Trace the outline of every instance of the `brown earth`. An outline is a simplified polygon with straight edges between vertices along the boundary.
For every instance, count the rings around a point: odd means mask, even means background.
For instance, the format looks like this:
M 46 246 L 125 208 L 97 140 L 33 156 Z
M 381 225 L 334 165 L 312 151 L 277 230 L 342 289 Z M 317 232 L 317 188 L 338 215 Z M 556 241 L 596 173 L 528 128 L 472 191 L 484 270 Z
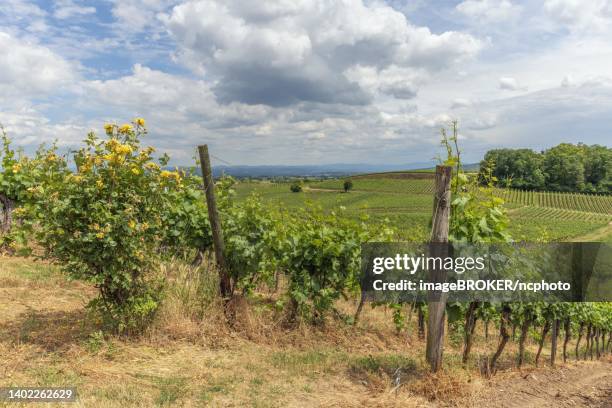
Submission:
M 574 362 L 552 369 L 529 370 L 521 373 L 513 372 L 501 375 L 494 379 L 482 395 L 470 401 L 466 401 L 466 405 L 477 407 L 521 408 L 528 407 L 586 407 L 597 408 L 612 407 L 612 359 L 606 361 L 588 362 Z

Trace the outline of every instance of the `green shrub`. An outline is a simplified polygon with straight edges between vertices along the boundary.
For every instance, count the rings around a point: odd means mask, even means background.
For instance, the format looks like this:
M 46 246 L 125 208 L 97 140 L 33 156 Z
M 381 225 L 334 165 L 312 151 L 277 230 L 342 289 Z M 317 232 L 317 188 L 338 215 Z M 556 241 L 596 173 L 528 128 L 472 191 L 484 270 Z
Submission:
M 353 184 L 352 180 L 348 179 L 344 181 L 343 186 L 344 192 L 348 192 L 349 191 L 353 188 Z
M 290 186 L 290 191 L 295 193 L 302 192 L 303 190 L 302 183 L 300 182 L 293 182 Z
M 127 124 L 120 127 L 113 125 L 106 125 L 107 140 L 101 140 L 91 132 L 85 142 L 86 146 L 75 153 L 74 160 L 77 168 L 76 172 L 66 171 L 67 165 L 64 160 L 61 180 L 29 188 L 29 221 L 37 224 L 33 230 L 50 257 L 62 264 L 63 269 L 73 277 L 90 281 L 99 289 L 99 296 L 90 303 L 90 307 L 100 312 L 106 326 L 120 332 L 136 332 L 142 330 L 152 319 L 160 303 L 163 283 L 155 274 L 160 246 L 176 226 L 164 222 L 166 214 L 176 208 L 176 199 L 184 185 L 180 173 L 160 169 L 168 160 L 162 157 L 159 165 L 152 160 L 153 148 L 141 148 L 139 138 L 146 133 L 143 119 L 137 119 L 133 125 Z

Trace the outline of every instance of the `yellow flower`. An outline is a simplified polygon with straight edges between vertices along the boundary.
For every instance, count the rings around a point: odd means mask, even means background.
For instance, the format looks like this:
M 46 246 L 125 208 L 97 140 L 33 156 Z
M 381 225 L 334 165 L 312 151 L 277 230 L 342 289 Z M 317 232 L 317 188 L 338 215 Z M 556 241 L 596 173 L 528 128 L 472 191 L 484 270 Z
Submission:
M 53 153 L 49 153 L 46 158 L 46 161 L 50 163 L 55 162 L 57 160 L 57 156 Z
M 97 238 L 100 239 L 104 238 L 104 233 L 102 232 L 98 232 L 96 235 Z
M 129 133 L 131 130 L 132 132 L 133 127 L 131 124 L 124 124 L 118 129 L 120 133 Z
M 135 120 L 134 118 L 134 123 L 139 126 L 141 127 L 145 127 L 145 120 L 142 118 L 136 118 Z
M 74 181 L 76 183 L 80 183 L 83 179 L 83 177 L 79 175 L 71 174 L 68 176 L 68 180 L 70 181 Z
M 115 153 L 125 155 L 132 153 L 133 150 L 131 146 L 126 144 L 125 145 L 121 144 L 118 144 L 114 149 Z
M 100 189 L 104 187 L 104 182 L 103 184 L 102 180 L 97 180 L 96 182 L 96 186 Z
M 38 186 L 34 187 L 29 187 L 26 191 L 32 194 L 41 194 L 45 191 L 44 190 L 42 186 Z
M 131 170 L 131 172 L 135 175 L 140 175 L 141 171 L 137 167 L 133 167 Z
M 118 140 L 114 138 L 111 138 L 110 140 L 106 142 L 106 146 L 109 150 L 113 150 L 120 144 Z
M 134 220 L 130 220 L 128 223 L 128 225 L 130 229 L 134 229 L 136 226 L 136 222 Z
M 180 174 L 177 172 L 175 172 L 164 170 L 160 172 L 160 176 L 163 178 L 168 179 L 173 179 L 178 183 L 180 182 L 181 178 Z
M 153 162 L 149 162 L 144 165 L 144 167 L 148 170 L 158 170 L 160 166 Z
M 89 172 L 92 168 L 92 164 L 90 163 L 85 163 L 79 167 L 79 172 L 84 173 L 85 173 Z
M 13 215 L 17 217 L 20 217 L 26 214 L 26 210 L 24 208 L 20 207 L 13 210 Z
M 19 164 L 15 164 L 12 166 L 12 170 L 14 173 L 18 173 L 21 169 L 21 165 Z
M 113 133 L 114 125 L 112 124 L 108 124 L 108 123 L 104 125 L 105 132 L 110 135 L 111 134 Z

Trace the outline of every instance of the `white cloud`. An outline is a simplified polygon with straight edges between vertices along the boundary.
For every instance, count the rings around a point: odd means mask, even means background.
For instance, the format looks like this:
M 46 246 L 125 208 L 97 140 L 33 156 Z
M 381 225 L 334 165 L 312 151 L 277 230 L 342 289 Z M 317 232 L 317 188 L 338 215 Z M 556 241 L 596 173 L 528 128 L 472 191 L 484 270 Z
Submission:
M 587 31 L 609 31 L 612 20 L 612 1 L 608 0 L 591 0 L 587 1 L 577 0 L 547 0 L 544 4 L 544 10 L 553 18 L 558 22 L 572 30 Z
M 506 90 L 514 91 L 519 90 L 526 90 L 526 88 L 521 86 L 520 85 L 517 79 L 512 77 L 503 77 L 499 78 L 499 89 Z
M 606 144 L 609 139 L 609 108 L 612 104 L 612 80 L 602 78 L 598 81 L 585 83 L 567 88 L 559 87 L 533 92 L 510 98 L 492 100 L 476 104 L 463 114 L 466 133 L 490 146 L 545 148 L 563 142 L 577 142 Z M 476 118 L 472 126 L 470 118 Z M 482 128 L 477 127 L 480 121 Z
M 360 88 L 372 96 L 391 96 L 397 99 L 413 99 L 418 95 L 419 84 L 425 82 L 428 76 L 424 70 L 418 69 L 400 67 L 395 64 L 379 71 L 376 67 L 358 65 L 348 69 L 344 72 L 344 76 L 351 81 L 359 84 Z
M 112 13 L 122 29 L 130 31 L 139 31 L 149 27 L 153 27 L 157 25 L 156 14 L 163 11 L 173 5 L 181 2 L 177 0 L 109 0 L 113 3 Z
M 210 88 L 209 84 L 202 80 L 195 80 L 166 73 L 136 64 L 133 68 L 132 74 L 115 79 L 102 81 L 96 80 L 82 83 L 86 91 L 85 95 L 95 97 L 94 102 L 104 106 L 110 105 L 120 111 L 129 109 L 135 114 L 142 114 L 151 117 L 163 119 L 174 117 L 176 121 L 201 119 L 206 121 L 206 125 L 212 127 L 225 127 L 230 123 L 234 126 L 247 123 L 251 124 L 264 120 L 271 111 L 269 107 L 258 105 L 230 104 L 222 105 L 218 104 Z
M 472 105 L 472 103 L 469 99 L 463 98 L 456 98 L 452 101 L 451 108 L 452 109 L 468 107 Z
M 440 70 L 477 54 L 482 47 L 482 42 L 468 34 L 452 31 L 435 34 L 425 27 L 417 27 L 409 23 L 403 14 L 381 3 L 365 3 L 361 0 L 349 0 L 342 2 L 318 2 L 311 0 L 256 3 L 259 7 L 250 7 L 237 0 L 225 1 L 202 0 L 185 2 L 160 18 L 179 45 L 179 59 L 198 73 L 203 73 L 218 80 L 215 92 L 221 100 L 282 106 L 304 101 L 352 104 L 368 104 L 368 97 L 354 80 L 350 81 L 342 74 L 358 66 L 374 68 L 379 72 L 392 66 Z M 405 98 L 416 92 L 415 88 L 399 80 L 396 86 L 384 85 L 389 94 Z
M 561 86 L 564 87 L 568 87 L 573 85 L 574 83 L 574 81 L 571 75 L 565 75 L 561 83 Z
M 74 4 L 73 0 L 60 0 L 55 2 L 54 17 L 60 19 L 68 19 L 81 16 L 84 16 L 96 13 L 96 8 L 92 6 L 82 6 Z
M 21 20 L 21 19 L 37 17 L 42 17 L 46 15 L 46 12 L 38 6 L 28 1 L 18 0 L 3 0 L 0 4 L 0 13 L 1 13 L 13 19 Z
M 14 37 L 8 33 L 0 32 L 0 72 L 0 100 L 7 102 L 14 98 L 20 99 L 27 97 L 41 97 L 45 94 L 58 92 L 59 88 L 70 85 L 75 78 L 74 72 L 70 63 L 47 48 L 41 45 Z
M 465 0 L 456 6 L 456 10 L 473 21 L 479 24 L 486 23 L 497 23 L 512 20 L 518 17 L 522 11 L 522 6 L 514 4 L 508 0 Z
M 48 27 L 45 21 L 47 12 L 32 2 L 25 0 L 2 0 L 0 3 L 0 19 L 2 22 L 1 31 L 10 31 L 15 28 L 21 26 L 27 30 L 36 33 L 46 32 Z

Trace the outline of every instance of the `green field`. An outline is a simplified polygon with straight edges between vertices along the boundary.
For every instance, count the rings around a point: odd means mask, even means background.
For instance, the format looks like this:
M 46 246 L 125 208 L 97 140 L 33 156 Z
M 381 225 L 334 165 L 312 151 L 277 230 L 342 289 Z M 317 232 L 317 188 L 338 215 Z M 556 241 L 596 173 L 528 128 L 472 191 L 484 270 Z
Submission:
M 236 187 L 238 199 L 243 199 L 255 191 L 268 203 L 289 208 L 298 208 L 309 204 L 318 205 L 327 210 L 345 211 L 348 216 L 368 215 L 373 223 L 386 219 L 398 229 L 398 239 L 415 240 L 426 239 L 433 203 L 433 179 L 421 178 L 417 175 L 397 173 L 356 176 L 352 178 L 354 188 L 348 193 L 343 193 L 343 180 L 335 179 L 307 183 L 302 193 L 291 193 L 287 183 L 256 182 L 239 182 Z M 611 241 L 612 234 L 607 227 L 612 220 L 612 197 L 567 193 L 533 192 L 497 189 L 497 194 L 505 199 L 511 220 L 510 231 L 516 240 L 566 240 L 596 233 L 596 238 Z

